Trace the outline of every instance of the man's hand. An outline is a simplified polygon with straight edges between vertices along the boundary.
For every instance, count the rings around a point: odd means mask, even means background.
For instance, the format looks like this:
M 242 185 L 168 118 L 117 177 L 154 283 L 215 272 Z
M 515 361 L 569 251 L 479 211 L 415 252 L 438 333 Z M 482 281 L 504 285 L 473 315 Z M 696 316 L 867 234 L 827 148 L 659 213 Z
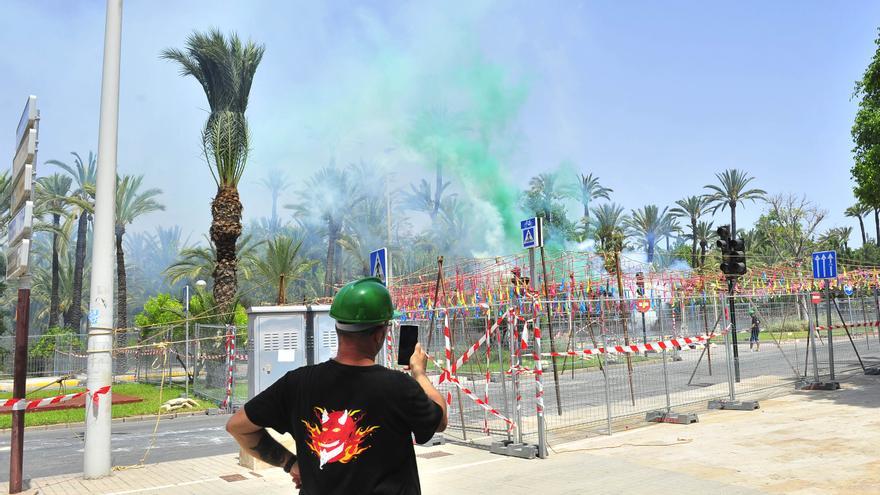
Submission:
M 414 350 L 410 358 L 409 368 L 413 377 L 420 375 L 424 375 L 426 371 L 427 361 L 427 355 L 420 343 L 416 343 Z
M 440 432 L 445 430 L 447 423 L 447 405 L 442 396 L 431 383 L 426 374 L 427 356 L 420 343 L 417 343 L 411 356 L 409 366 L 412 376 L 419 384 L 429 398 L 439 405 L 443 412 L 442 419 L 436 431 Z
M 300 489 L 302 485 L 302 482 L 298 462 L 294 463 L 289 473 L 291 475 L 293 483 L 295 484 L 295 488 Z

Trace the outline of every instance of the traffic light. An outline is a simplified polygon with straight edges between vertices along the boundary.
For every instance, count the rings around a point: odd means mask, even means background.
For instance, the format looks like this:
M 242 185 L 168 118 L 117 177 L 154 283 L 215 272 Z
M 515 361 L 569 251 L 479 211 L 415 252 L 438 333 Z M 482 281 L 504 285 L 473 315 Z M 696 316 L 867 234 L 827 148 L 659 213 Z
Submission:
M 640 296 L 644 296 L 645 292 L 644 277 L 643 272 L 637 272 L 635 276 L 636 278 L 637 294 Z
M 722 260 L 720 266 L 721 271 L 729 278 L 743 275 L 747 272 L 744 241 L 740 240 L 732 239 L 729 226 L 722 226 L 717 229 L 719 240 L 715 243 L 722 255 Z
M 731 249 L 729 257 L 729 270 L 728 274 L 736 276 L 743 275 L 747 272 L 744 240 L 731 240 Z

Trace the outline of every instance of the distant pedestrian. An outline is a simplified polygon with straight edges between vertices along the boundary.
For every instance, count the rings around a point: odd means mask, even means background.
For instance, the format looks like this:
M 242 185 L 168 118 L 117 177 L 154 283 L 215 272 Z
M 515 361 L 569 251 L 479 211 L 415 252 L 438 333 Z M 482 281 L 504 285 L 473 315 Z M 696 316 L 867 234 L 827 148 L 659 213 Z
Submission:
M 759 337 L 760 331 L 760 320 L 756 314 L 755 308 L 750 308 L 749 313 L 751 317 L 751 334 L 749 343 L 751 351 L 754 345 L 754 351 L 759 351 L 760 343 Z

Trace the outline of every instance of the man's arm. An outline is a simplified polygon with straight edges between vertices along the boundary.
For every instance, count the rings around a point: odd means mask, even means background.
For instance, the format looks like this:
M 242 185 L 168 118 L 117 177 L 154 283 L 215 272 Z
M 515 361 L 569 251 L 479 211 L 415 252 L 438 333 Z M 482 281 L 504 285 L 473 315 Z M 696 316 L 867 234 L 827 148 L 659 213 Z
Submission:
M 420 343 L 417 343 L 414 351 L 410 359 L 410 368 L 412 376 L 417 382 L 429 398 L 440 406 L 442 410 L 442 417 L 436 431 L 441 432 L 445 430 L 447 426 L 447 405 L 441 394 L 435 388 L 426 375 L 427 355 L 422 348 Z
M 282 467 L 294 455 L 271 437 L 266 429 L 251 422 L 243 410 L 236 411 L 226 424 L 226 430 L 242 448 L 255 457 L 271 465 Z

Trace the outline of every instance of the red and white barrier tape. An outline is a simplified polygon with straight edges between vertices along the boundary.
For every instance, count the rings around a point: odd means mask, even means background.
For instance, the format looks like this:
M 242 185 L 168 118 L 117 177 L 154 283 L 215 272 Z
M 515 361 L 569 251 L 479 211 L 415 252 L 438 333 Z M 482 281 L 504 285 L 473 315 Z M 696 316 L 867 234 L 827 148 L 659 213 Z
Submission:
M 458 358 L 453 368 L 453 372 L 461 368 L 476 352 L 481 346 L 487 343 L 491 335 L 496 332 L 506 315 L 498 318 L 487 332 L 487 333 L 482 336 L 466 351 Z M 506 313 L 512 313 L 512 309 Z
M 535 324 L 533 332 L 535 343 L 533 350 L 533 356 L 535 371 L 534 369 L 536 392 L 536 411 L 538 417 L 542 417 L 544 413 L 544 398 L 543 375 L 542 362 L 540 358 L 541 352 L 541 332 L 539 326 Z
M 446 381 L 452 383 L 457 387 L 469 398 L 475 403 L 489 413 L 505 422 L 509 425 L 509 430 L 515 429 L 515 424 L 510 419 L 506 417 L 494 408 L 486 401 L 480 398 L 472 391 L 461 383 L 456 376 L 452 375 L 448 371 L 444 369 L 441 374 L 439 383 Z M 447 404 L 451 406 L 451 391 L 447 395 Z M 429 356 L 436 366 L 440 366 L 433 357 Z
M 40 399 L 16 399 L 14 398 L 5 400 L 2 404 L 2 407 L 8 407 L 14 410 L 33 410 L 52 405 L 69 401 L 90 394 L 94 405 L 97 406 L 101 395 L 109 393 L 112 387 L 108 386 L 104 386 L 92 392 L 88 390 L 81 392 Z
M 870 322 L 863 322 L 847 323 L 845 328 L 843 324 L 835 324 L 830 327 L 833 329 L 851 328 L 866 327 L 880 327 L 880 321 L 874 321 Z M 826 326 L 817 326 L 816 329 L 819 330 L 826 330 L 829 328 Z
M 542 353 L 539 355 L 556 357 L 563 356 L 589 356 L 601 354 L 627 354 L 649 352 L 654 352 L 676 348 L 680 349 L 686 346 L 705 343 L 716 335 L 714 334 L 692 337 L 685 337 L 656 342 L 640 344 L 591 348 L 574 351 L 569 351 Z

